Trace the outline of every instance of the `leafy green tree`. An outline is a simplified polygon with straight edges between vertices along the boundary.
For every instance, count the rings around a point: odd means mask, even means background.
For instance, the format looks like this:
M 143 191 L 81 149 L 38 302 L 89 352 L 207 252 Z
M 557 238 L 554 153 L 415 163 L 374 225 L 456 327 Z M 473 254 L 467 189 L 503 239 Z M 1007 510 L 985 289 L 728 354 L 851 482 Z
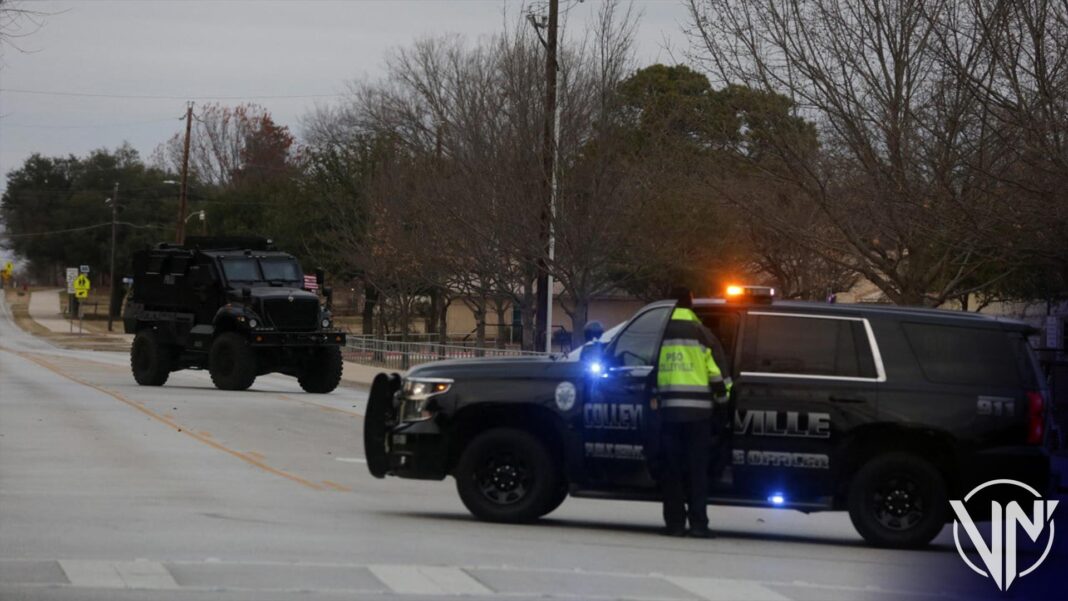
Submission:
M 6 190 L 0 202 L 0 218 L 4 225 L 3 244 L 30 262 L 31 273 L 46 281 L 56 282 L 61 279 L 63 267 L 89 264 L 93 274 L 106 274 L 109 268 L 112 212 L 108 201 L 113 195 L 115 183 L 119 184 L 119 198 L 117 212 L 117 264 L 121 273 L 133 250 L 159 241 L 172 239 L 177 209 L 174 187 L 163 183 L 169 176 L 159 169 L 146 167 L 132 146 L 124 145 L 112 151 L 99 149 L 84 157 L 45 157 L 35 153 L 18 168 L 8 173 Z M 94 282 L 103 282 L 97 277 L 93 277 Z

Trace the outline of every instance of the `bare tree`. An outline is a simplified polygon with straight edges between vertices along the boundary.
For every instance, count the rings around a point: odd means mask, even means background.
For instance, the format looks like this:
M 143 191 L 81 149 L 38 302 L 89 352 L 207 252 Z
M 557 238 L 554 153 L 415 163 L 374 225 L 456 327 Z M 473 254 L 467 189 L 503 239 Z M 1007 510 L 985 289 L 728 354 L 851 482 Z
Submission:
M 2 57 L 5 47 L 10 47 L 20 52 L 27 52 L 15 41 L 33 34 L 44 26 L 45 18 L 52 14 L 43 11 L 24 8 L 25 2 L 18 0 L 0 0 L 0 57 Z
M 941 59 L 953 70 L 974 102 L 974 110 L 990 118 L 989 136 L 1000 160 L 994 163 L 977 162 L 971 166 L 1004 200 L 998 213 L 1009 239 L 1005 242 L 1024 258 L 1027 272 L 1006 285 L 1002 293 L 1048 295 L 1049 291 L 1034 274 L 1034 266 L 1040 265 L 1050 279 L 1068 272 L 1068 253 L 1062 241 L 1068 236 L 1068 2 L 1054 0 L 1022 2 L 970 0 L 958 3 L 948 19 L 934 21 L 937 15 L 928 15 L 937 26 L 937 42 Z M 1032 286 L 1021 288 L 1019 282 L 1034 282 Z
M 795 227 L 768 206 L 758 214 L 793 241 L 864 275 L 896 303 L 937 305 L 968 290 L 985 288 L 1004 275 L 995 274 L 985 281 L 974 281 L 984 267 L 1002 258 L 990 230 L 997 226 L 998 199 L 971 166 L 987 162 L 992 170 L 1000 159 L 990 141 L 988 116 L 974 110 L 975 99 L 965 91 L 960 73 L 944 64 L 936 40 L 936 25 L 950 16 L 954 2 L 910 0 L 861 0 L 849 3 L 826 0 L 767 2 L 755 0 L 689 0 L 693 36 L 704 64 L 722 82 L 785 95 L 795 104 L 795 111 L 812 119 L 818 127 L 820 152 L 813 152 L 796 137 L 779 133 L 764 140 L 774 161 L 747 161 L 767 176 L 795 186 L 826 222 L 832 233 Z
M 199 108 L 196 112 L 190 147 L 190 169 L 197 180 L 203 184 L 223 186 L 240 179 L 268 180 L 288 174 L 293 159 L 294 139 L 287 127 L 276 125 L 267 110 L 255 104 L 245 104 L 233 107 L 216 104 L 209 104 Z M 171 139 L 157 148 L 154 154 L 155 162 L 163 167 L 176 172 L 181 170 L 184 134 L 176 133 Z

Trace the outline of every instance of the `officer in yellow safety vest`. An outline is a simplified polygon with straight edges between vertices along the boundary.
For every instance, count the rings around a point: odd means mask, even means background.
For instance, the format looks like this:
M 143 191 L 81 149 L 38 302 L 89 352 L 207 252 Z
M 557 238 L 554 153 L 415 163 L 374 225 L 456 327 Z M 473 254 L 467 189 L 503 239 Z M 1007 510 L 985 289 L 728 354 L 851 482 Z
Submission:
M 713 431 L 717 405 L 726 403 L 731 386 L 729 366 L 719 341 L 701 322 L 694 312 L 692 292 L 685 288 L 676 288 L 671 292 L 677 303 L 666 328 L 660 350 L 657 374 L 657 402 L 661 425 L 661 436 L 663 513 L 667 535 L 680 536 L 687 534 L 686 523 L 688 517 L 690 537 L 711 538 L 706 510 Z

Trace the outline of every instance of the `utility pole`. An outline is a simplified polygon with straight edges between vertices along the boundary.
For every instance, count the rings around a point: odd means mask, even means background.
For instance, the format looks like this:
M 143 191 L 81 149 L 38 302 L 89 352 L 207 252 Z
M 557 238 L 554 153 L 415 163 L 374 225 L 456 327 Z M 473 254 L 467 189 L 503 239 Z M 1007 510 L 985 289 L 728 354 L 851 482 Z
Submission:
M 193 102 L 187 103 L 186 122 L 180 190 L 179 209 L 176 232 L 176 240 L 177 244 L 183 244 L 185 235 L 185 221 L 187 209 L 188 177 L 188 167 L 190 147 L 191 129 L 192 114 Z
M 543 134 L 543 160 L 545 199 L 541 212 L 542 240 L 545 245 L 545 254 L 537 260 L 537 283 L 536 320 L 537 326 L 536 349 L 551 352 L 552 328 L 552 279 L 547 265 L 553 258 L 554 251 L 553 228 L 556 194 L 556 167 L 559 119 L 558 114 L 557 92 L 558 74 L 557 51 L 559 0 L 549 0 L 549 10 L 546 37 L 543 41 L 546 51 L 545 77 L 546 81 L 545 114 L 545 125 Z
M 110 200 L 111 204 L 111 238 L 110 261 L 110 291 L 108 309 L 108 332 L 113 331 L 113 320 L 116 307 L 115 299 L 119 288 L 116 284 L 115 278 L 116 266 L 117 213 L 118 200 L 119 196 L 119 184 L 117 181 L 114 185 L 113 195 Z

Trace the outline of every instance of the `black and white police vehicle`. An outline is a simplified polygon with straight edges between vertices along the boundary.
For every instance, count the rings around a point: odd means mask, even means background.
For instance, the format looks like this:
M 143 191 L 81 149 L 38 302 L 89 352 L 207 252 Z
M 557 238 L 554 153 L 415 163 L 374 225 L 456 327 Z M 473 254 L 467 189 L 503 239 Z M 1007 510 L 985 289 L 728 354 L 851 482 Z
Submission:
M 774 302 L 772 289 L 745 286 L 726 299 L 698 299 L 693 310 L 719 338 L 731 358 L 734 386 L 722 431 L 715 434 L 711 504 L 793 508 L 804 512 L 847 510 L 857 530 L 872 545 L 911 548 L 927 544 L 951 517 L 948 502 L 987 480 L 1006 476 L 1046 491 L 1050 483 L 1047 417 L 1048 394 L 1027 340 L 1033 330 L 1024 323 L 968 313 L 891 306 Z M 417 366 L 404 375 L 380 374 L 372 385 L 364 432 L 368 466 L 373 476 L 438 480 L 453 475 L 463 503 L 478 519 L 525 523 L 550 513 L 568 497 L 659 501 L 655 372 L 658 349 L 673 303 L 652 303 L 590 345 L 565 357 L 503 358 L 443 361 Z

